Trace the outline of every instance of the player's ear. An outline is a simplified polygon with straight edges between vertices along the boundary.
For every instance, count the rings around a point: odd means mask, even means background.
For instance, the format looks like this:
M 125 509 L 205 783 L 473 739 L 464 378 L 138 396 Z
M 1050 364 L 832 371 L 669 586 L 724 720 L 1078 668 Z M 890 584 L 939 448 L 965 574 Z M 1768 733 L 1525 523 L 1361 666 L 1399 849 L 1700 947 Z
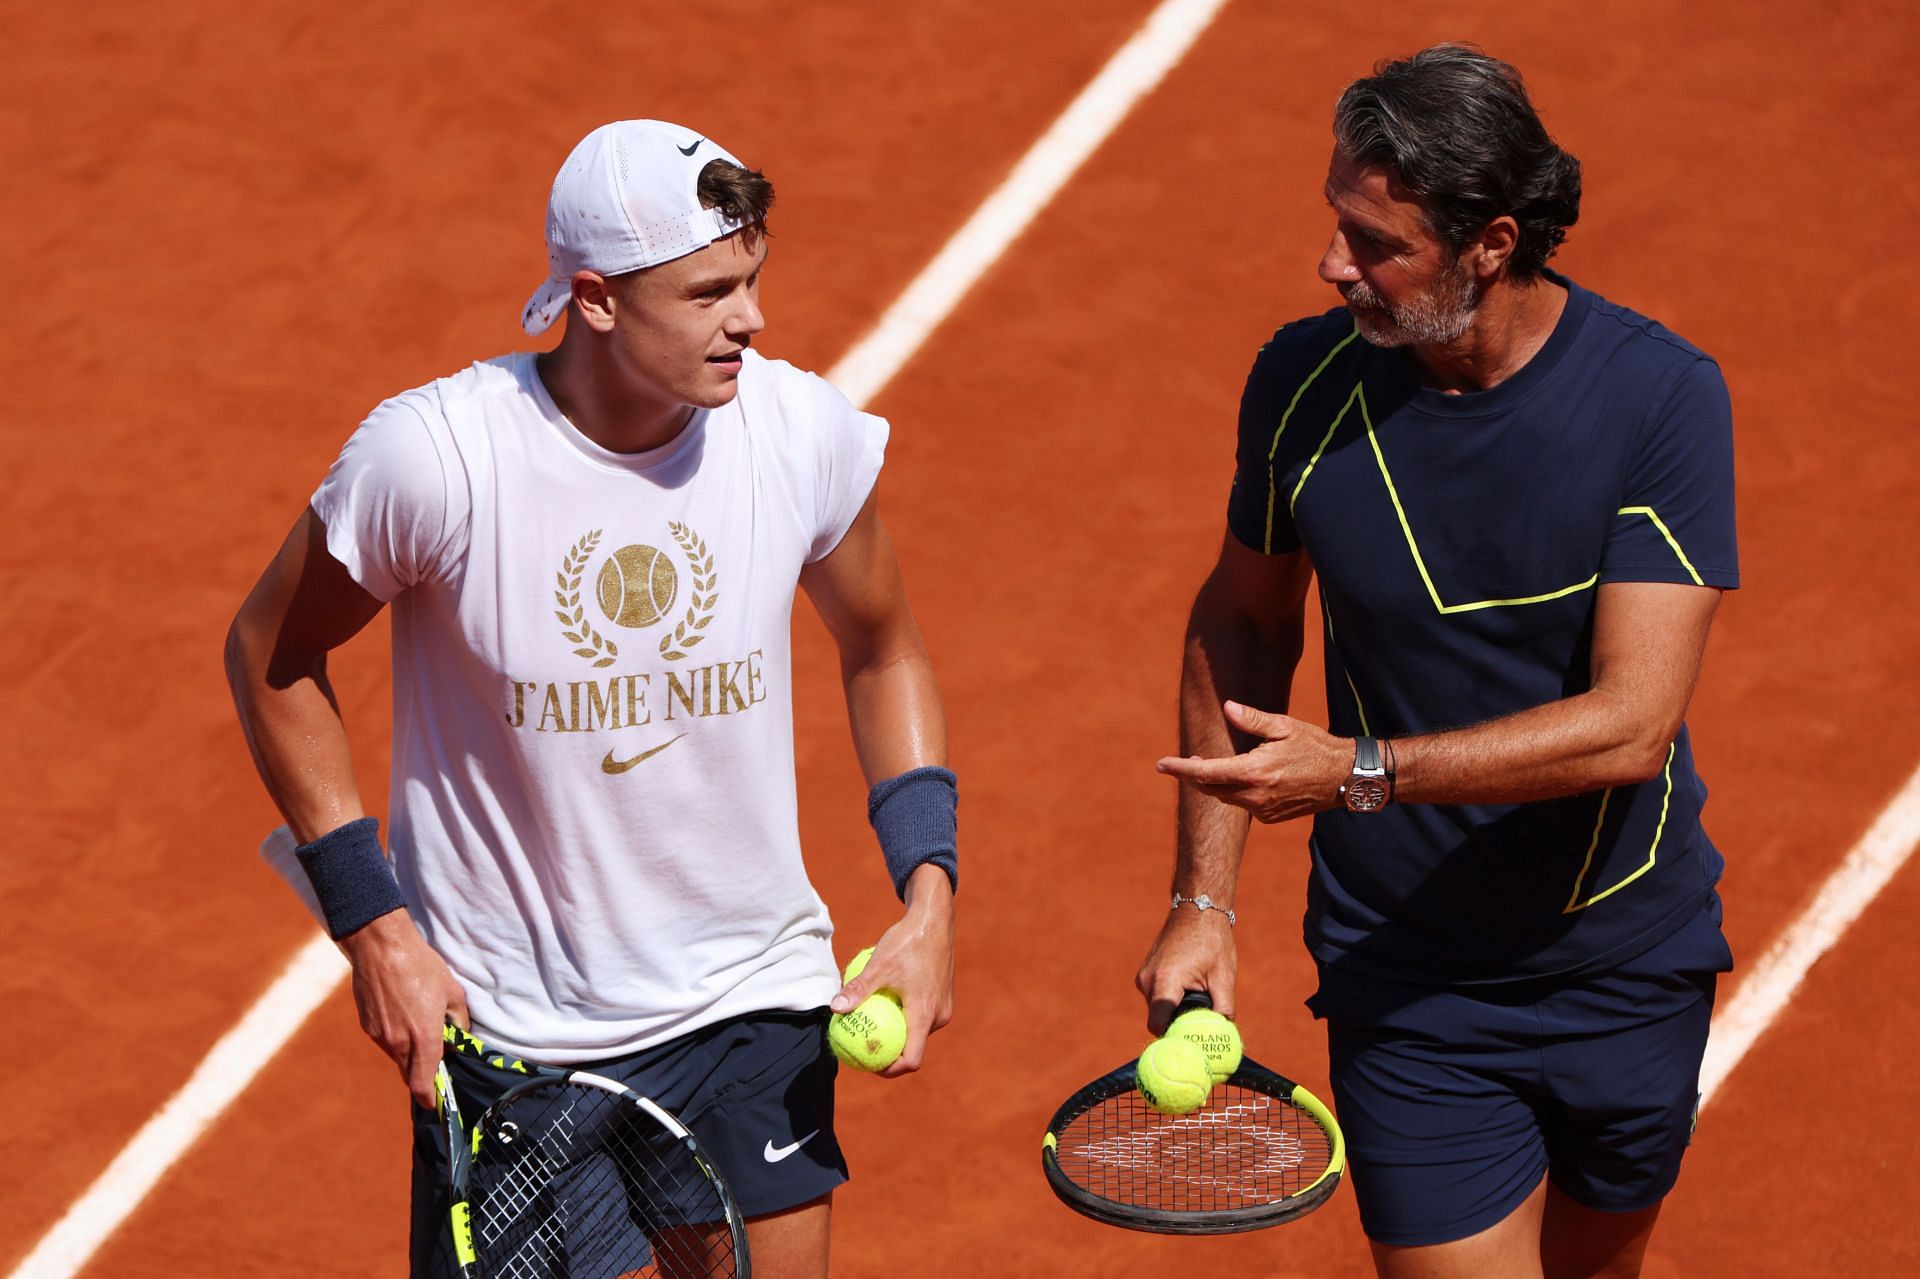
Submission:
M 1517 247 L 1520 232 L 1517 222 L 1511 215 L 1502 215 L 1486 225 L 1468 247 L 1466 259 L 1476 278 L 1489 282 L 1501 273 Z
M 571 281 L 573 305 L 584 322 L 595 332 L 605 333 L 612 331 L 617 302 L 614 292 L 607 279 L 597 272 L 582 270 L 574 274 Z

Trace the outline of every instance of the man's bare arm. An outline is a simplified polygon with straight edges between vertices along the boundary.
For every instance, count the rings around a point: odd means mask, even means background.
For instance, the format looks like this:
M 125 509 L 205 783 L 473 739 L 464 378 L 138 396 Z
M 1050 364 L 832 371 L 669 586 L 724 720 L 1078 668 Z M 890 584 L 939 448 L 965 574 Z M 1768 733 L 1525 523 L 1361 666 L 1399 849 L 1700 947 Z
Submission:
M 872 494 L 833 552 L 802 570 L 800 580 L 837 646 L 857 757 L 869 784 L 917 767 L 946 764 L 948 747 L 944 711 L 932 665 L 911 610 L 892 541 L 877 512 L 877 497 Z
M 1245 740 L 1223 714 L 1223 702 L 1234 699 L 1287 707 L 1293 675 L 1303 648 L 1305 595 L 1312 569 L 1304 553 L 1268 556 L 1246 548 L 1228 534 L 1215 567 L 1195 598 L 1185 637 L 1180 684 L 1180 737 L 1183 756 L 1231 755 Z M 1159 1034 L 1185 989 L 1207 989 L 1220 1012 L 1233 1015 L 1236 957 L 1225 914 L 1182 907 L 1171 912 L 1135 980 L 1149 1003 L 1149 1028 Z M 1194 788 L 1180 788 L 1173 890 L 1188 899 L 1203 895 L 1226 908 L 1233 906 L 1248 824 L 1247 811 Z
M 1660 775 L 1695 688 L 1720 592 L 1714 588 L 1660 583 L 1609 583 L 1597 590 L 1589 690 L 1475 726 L 1391 740 L 1396 770 L 1395 803 L 1519 803 L 1635 783 Z M 1282 714 L 1240 705 L 1228 710 L 1235 724 L 1263 740 L 1250 751 L 1233 757 L 1163 759 L 1159 766 L 1204 793 L 1247 810 L 1262 821 L 1278 821 L 1334 807 L 1353 761 L 1353 742 Z
M 364 815 L 346 733 L 327 674 L 327 654 L 360 632 L 379 612 L 383 604 L 361 588 L 327 550 L 324 524 L 309 507 L 302 514 L 235 617 L 226 639 L 225 668 L 244 732 L 260 775 L 296 838 L 303 844 Z M 382 916 L 338 940 L 353 966 L 354 992 L 363 1030 L 393 1059 L 420 1105 L 433 1105 L 433 1072 L 440 1058 L 442 1024 L 449 1012 L 466 1024 L 465 993 L 401 908 Z
M 304 510 L 234 618 L 226 639 L 225 669 L 246 739 L 259 773 L 297 840 L 303 844 L 364 814 L 345 731 L 327 671 L 327 654 L 360 632 L 379 612 L 383 604 L 363 590 L 326 549 L 324 525 L 311 509 Z
M 917 768 L 947 765 L 945 713 L 930 660 L 912 615 L 893 544 L 877 513 L 877 496 L 872 494 L 834 551 L 802 571 L 801 582 L 837 645 L 856 753 L 869 785 Z M 908 1018 L 908 1042 L 899 1060 L 881 1073 L 890 1078 L 919 1068 L 928 1035 L 952 1019 L 954 971 L 954 902 L 949 876 L 939 866 L 923 862 L 907 879 L 904 916 L 883 934 L 866 969 L 833 1000 L 835 1009 L 850 1008 L 875 990 L 889 987 L 902 993 Z
M 1654 583 L 1619 583 L 1600 586 L 1596 607 L 1589 691 L 1472 728 L 1394 740 L 1398 803 L 1509 803 L 1548 798 L 1648 780 L 1661 774 L 1696 687 L 1721 591 L 1708 587 Z

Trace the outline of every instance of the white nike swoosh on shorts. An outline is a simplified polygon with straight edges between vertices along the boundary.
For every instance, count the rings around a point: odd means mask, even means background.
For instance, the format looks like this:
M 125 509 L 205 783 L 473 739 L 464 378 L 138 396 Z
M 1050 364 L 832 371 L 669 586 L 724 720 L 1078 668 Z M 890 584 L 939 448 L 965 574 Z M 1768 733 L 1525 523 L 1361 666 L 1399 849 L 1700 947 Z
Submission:
M 764 1160 L 769 1163 L 778 1163 L 793 1154 L 819 1133 L 819 1128 L 789 1145 L 781 1147 L 775 1147 L 770 1138 L 767 1142 L 763 1154 Z

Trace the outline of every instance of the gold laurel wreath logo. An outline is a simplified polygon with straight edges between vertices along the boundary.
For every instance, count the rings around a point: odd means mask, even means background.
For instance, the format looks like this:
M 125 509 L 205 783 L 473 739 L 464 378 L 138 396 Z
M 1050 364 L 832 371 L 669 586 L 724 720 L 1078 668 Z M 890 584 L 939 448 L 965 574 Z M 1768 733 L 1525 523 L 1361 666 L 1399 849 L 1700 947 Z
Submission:
M 580 602 L 581 584 L 587 564 L 602 535 L 602 530 L 594 530 L 579 540 L 565 557 L 561 569 L 556 575 L 557 582 L 555 615 L 561 625 L 562 634 L 575 646 L 573 653 L 590 660 L 596 669 L 611 665 L 618 656 L 618 648 L 614 642 L 598 633 L 588 621 L 584 607 Z
M 706 638 L 702 633 L 711 621 L 716 601 L 715 588 L 718 579 L 706 542 L 688 526 L 670 521 L 669 528 L 676 543 L 687 557 L 692 576 L 692 590 L 688 609 L 682 620 L 660 642 L 659 651 L 666 659 L 675 660 L 686 657 L 686 652 Z

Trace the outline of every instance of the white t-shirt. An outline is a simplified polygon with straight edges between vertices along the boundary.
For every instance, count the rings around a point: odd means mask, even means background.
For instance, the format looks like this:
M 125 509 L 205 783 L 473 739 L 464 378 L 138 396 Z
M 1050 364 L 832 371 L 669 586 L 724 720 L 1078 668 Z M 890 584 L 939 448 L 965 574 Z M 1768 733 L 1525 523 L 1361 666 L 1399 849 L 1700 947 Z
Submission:
M 801 567 L 831 552 L 862 507 L 882 464 L 888 424 L 855 408 L 824 380 L 747 351 L 732 403 L 699 413 L 672 443 L 644 454 L 613 454 L 585 438 L 558 412 L 527 353 L 498 358 L 387 400 L 356 430 L 312 500 L 333 554 L 365 590 L 392 604 L 394 721 L 389 841 L 398 879 L 415 921 L 461 982 L 482 1036 L 518 1054 L 564 1063 L 626 1053 L 751 1010 L 817 1008 L 837 990 L 829 915 L 803 867 L 797 824 L 790 686 L 790 613 Z

